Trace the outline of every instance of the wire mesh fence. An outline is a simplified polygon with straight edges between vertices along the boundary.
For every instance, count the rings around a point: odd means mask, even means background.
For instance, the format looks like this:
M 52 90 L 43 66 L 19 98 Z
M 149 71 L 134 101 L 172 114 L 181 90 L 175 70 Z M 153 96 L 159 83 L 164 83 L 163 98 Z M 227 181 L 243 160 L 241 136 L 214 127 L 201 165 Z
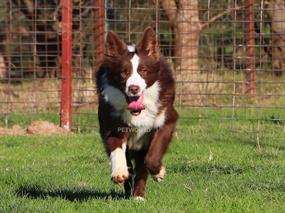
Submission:
M 239 120 L 247 121 L 252 128 L 248 128 L 249 133 L 267 131 L 262 122 L 276 122 L 282 132 L 284 128 L 285 88 L 285 2 L 276 0 L 272 1 L 235 0 L 227 1 L 213 0 L 194 1 L 182 0 L 151 0 L 147 1 L 135 0 L 73 0 L 72 21 L 72 100 L 73 130 L 79 132 L 96 130 L 96 86 L 92 78 L 104 50 L 104 38 L 106 30 L 113 30 L 127 43 L 137 43 L 147 25 L 153 27 L 157 33 L 161 51 L 173 69 L 176 81 L 176 104 L 181 112 L 181 119 L 218 119 L 231 125 L 234 131 L 234 121 Z M 62 15 L 63 1 L 54 0 L 50 1 L 18 0 L 5 0 L 0 3 L 0 40 L 0 113 L 4 124 L 8 125 L 15 114 L 26 116 L 41 114 L 53 117 L 58 122 L 61 114 L 62 50 Z

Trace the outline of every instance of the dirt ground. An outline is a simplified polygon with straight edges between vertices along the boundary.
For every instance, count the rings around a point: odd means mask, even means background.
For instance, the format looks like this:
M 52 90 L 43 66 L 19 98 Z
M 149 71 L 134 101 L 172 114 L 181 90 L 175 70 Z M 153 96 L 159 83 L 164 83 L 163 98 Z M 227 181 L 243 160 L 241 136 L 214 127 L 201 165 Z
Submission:
M 6 128 L 0 127 L 0 135 L 65 135 L 70 134 L 69 132 L 62 128 L 50 122 L 46 121 L 33 121 L 28 127 L 24 128 L 18 125 L 15 125 L 11 128 Z

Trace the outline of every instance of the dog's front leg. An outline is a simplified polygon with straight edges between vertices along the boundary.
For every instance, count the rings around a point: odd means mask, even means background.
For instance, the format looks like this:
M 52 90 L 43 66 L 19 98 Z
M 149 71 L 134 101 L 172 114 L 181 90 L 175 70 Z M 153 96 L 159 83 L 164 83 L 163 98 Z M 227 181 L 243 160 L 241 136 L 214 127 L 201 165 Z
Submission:
M 162 164 L 162 160 L 163 156 L 167 150 L 168 147 L 171 140 L 172 135 L 175 129 L 176 121 L 176 120 L 172 122 L 169 122 L 165 124 L 154 132 L 154 135 L 152 140 L 147 154 L 145 158 L 145 164 L 155 180 L 159 182 L 162 181 L 166 173 L 166 171 L 163 165 Z
M 109 154 L 110 158 L 111 170 L 112 170 L 111 177 L 112 181 L 117 184 L 117 183 L 121 183 L 128 179 L 129 175 L 126 157 L 126 150 L 127 142 L 125 138 L 126 137 L 108 137 L 106 140 L 106 147 L 107 151 Z

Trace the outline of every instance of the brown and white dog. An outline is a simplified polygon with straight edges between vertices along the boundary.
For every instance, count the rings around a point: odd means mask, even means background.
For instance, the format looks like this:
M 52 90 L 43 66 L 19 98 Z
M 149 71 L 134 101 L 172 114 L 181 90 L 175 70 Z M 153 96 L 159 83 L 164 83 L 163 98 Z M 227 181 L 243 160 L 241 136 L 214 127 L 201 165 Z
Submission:
M 99 102 L 98 114 L 100 127 L 100 133 L 105 145 L 106 150 L 110 158 L 110 162 L 112 171 L 111 175 L 113 183 L 124 183 L 126 195 L 130 196 L 131 194 L 137 199 L 143 199 L 145 193 L 145 189 L 148 173 L 150 173 L 157 182 L 162 181 L 166 173 L 165 168 L 162 163 L 162 159 L 168 147 L 175 129 L 176 123 L 178 116 L 173 106 L 175 91 L 175 85 L 171 70 L 161 55 L 155 33 L 151 28 L 147 28 L 144 33 L 142 40 L 135 46 L 129 46 L 119 39 L 115 33 L 110 31 L 107 34 L 104 60 L 96 74 Z M 132 165 L 134 163 L 134 170 Z

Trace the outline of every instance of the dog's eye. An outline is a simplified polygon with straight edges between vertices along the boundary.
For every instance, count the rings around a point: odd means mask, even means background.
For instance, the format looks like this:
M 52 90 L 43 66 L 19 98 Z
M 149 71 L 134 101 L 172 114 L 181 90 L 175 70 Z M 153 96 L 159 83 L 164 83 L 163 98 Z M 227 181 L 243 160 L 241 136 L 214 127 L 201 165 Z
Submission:
M 129 70 L 126 69 L 122 70 L 122 72 L 120 74 L 123 79 L 127 78 L 128 72 L 128 71 Z
M 141 75 L 146 75 L 148 71 L 149 70 L 145 69 L 147 68 L 141 65 L 139 65 L 138 69 L 138 73 Z

